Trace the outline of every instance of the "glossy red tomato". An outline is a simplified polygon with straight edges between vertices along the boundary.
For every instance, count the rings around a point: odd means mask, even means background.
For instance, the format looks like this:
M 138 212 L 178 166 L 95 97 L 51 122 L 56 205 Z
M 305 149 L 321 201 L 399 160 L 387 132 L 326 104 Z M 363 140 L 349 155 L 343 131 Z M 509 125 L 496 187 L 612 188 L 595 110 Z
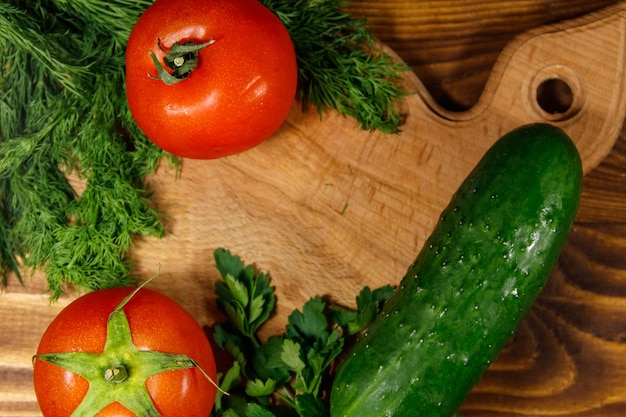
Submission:
M 207 338 L 196 320 L 178 304 L 163 294 L 142 287 L 119 312 L 112 314 L 121 301 L 132 292 L 134 288 L 117 288 L 92 292 L 77 299 L 64 308 L 48 327 L 41 340 L 34 362 L 34 385 L 37 398 L 44 417 L 70 416 L 79 406 L 101 417 L 133 417 L 143 413 L 134 413 L 122 404 L 135 404 L 148 409 L 153 406 L 163 417 L 206 417 L 210 414 L 214 401 L 216 389 L 206 376 L 215 381 L 216 371 L 213 353 Z M 188 359 L 196 363 L 206 374 L 205 376 L 197 366 L 189 366 Z M 67 368 L 86 374 L 80 376 Z M 151 377 L 144 376 L 155 372 Z M 170 368 L 164 371 L 160 367 Z
M 211 159 L 238 153 L 254 147 L 272 135 L 284 121 L 294 101 L 297 82 L 297 68 L 294 48 L 287 30 L 278 18 L 257 0 L 156 0 L 138 20 L 130 35 L 126 52 L 126 90 L 129 108 L 137 124 L 154 143 L 166 151 L 182 157 L 201 159 Z M 159 78 L 158 67 L 162 68 L 178 82 L 169 86 Z M 187 53 L 175 50 L 199 44 L 201 50 Z M 173 59 L 168 65 L 165 61 L 167 56 Z M 152 52 L 159 63 L 153 62 Z

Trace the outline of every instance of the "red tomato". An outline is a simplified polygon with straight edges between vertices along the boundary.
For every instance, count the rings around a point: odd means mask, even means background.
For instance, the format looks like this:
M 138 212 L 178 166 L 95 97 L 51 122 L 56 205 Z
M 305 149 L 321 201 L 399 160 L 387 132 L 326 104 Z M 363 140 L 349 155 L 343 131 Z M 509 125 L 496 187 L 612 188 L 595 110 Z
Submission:
M 216 381 L 216 370 L 212 349 L 202 329 L 192 316 L 177 303 L 165 295 L 142 287 L 123 308 L 132 338 L 132 345 L 142 352 L 160 352 L 185 355 L 197 363 L 212 380 Z M 104 398 L 115 390 L 124 393 L 139 385 L 146 389 L 155 407 L 163 417 L 206 417 L 210 414 L 217 389 L 197 367 L 189 367 L 161 372 L 142 380 L 143 364 L 129 363 L 128 357 L 130 350 L 115 346 L 107 352 L 115 352 L 114 362 L 127 367 L 129 377 L 124 382 L 104 384 L 107 392 L 97 393 L 94 398 Z M 132 292 L 134 288 L 116 288 L 92 292 L 75 300 L 62 310 L 49 326 L 41 339 L 37 355 L 53 353 L 80 352 L 103 355 L 105 343 L 112 332 L 108 332 L 109 316 L 122 300 Z M 68 417 L 81 404 L 94 383 L 57 365 L 40 359 L 36 357 L 34 364 L 34 383 L 37 400 L 45 417 Z M 118 402 L 108 403 L 96 416 L 103 417 L 132 417 L 137 416 Z M 94 371 L 95 378 L 102 379 L 106 372 Z M 131 377 L 140 378 L 138 384 Z M 97 370 L 98 362 L 92 367 Z
M 126 91 L 129 108 L 138 126 L 156 145 L 173 154 L 183 157 L 201 159 L 212 159 L 238 153 L 254 147 L 272 135 L 284 121 L 294 101 L 297 83 L 297 68 L 294 48 L 287 30 L 278 18 L 257 0 L 156 0 L 141 16 L 132 31 L 126 48 Z M 203 44 L 210 41 L 214 42 L 198 51 L 196 67 L 178 83 L 169 85 L 156 78 L 158 74 L 150 53 L 154 54 L 165 69 L 164 57 L 178 44 L 192 43 Z M 188 64 L 191 56 L 185 56 L 183 60 Z

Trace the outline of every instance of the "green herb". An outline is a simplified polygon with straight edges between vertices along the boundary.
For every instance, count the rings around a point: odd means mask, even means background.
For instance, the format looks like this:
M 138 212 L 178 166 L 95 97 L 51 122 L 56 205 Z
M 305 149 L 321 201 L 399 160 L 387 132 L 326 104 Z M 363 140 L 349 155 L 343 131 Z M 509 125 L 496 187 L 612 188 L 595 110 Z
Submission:
M 283 335 L 269 337 L 263 344 L 256 333 L 272 314 L 276 300 L 268 275 L 254 271 L 251 266 L 245 266 L 240 258 L 220 248 L 214 252 L 216 264 L 223 280 L 216 283 L 219 309 L 225 313 L 230 321 L 216 326 L 214 337 L 217 344 L 233 356 L 233 366 L 224 374 L 219 376 L 221 389 L 228 392 L 228 397 L 219 392 L 212 417 L 243 417 L 247 416 L 278 417 L 285 416 L 328 417 L 328 392 L 329 382 L 332 377 L 332 364 L 344 349 L 347 337 L 355 335 L 370 323 L 393 292 L 392 287 L 386 286 L 373 291 L 365 287 L 357 298 L 357 310 L 348 310 L 331 304 L 320 297 L 315 297 L 306 302 L 301 311 L 295 311 L 290 315 Z
M 162 152 L 150 144 L 135 126 L 126 105 L 124 91 L 124 45 L 134 21 L 150 2 L 106 1 L 20 2 L 19 8 L 6 2 L 0 3 L 0 72 L 0 216 L 2 247 L 0 254 L 0 267 L 4 281 L 9 270 L 19 277 L 18 258 L 25 268 L 41 268 L 46 272 L 52 298 L 58 297 L 67 283 L 91 289 L 123 285 L 132 281 L 129 262 L 124 258 L 135 234 L 161 236 L 163 228 L 155 210 L 150 207 L 142 179 L 154 170 Z M 82 194 L 72 188 L 66 178 L 69 172 L 86 184 Z
M 164 230 L 160 213 L 150 205 L 150 194 L 144 183 L 145 177 L 155 170 L 164 153 L 152 144 L 135 125 L 127 106 L 124 89 L 124 49 L 130 32 L 138 17 L 153 2 L 146 0 L 37 0 L 26 2 L 13 0 L 0 3 L 0 174 L 0 284 L 5 285 L 8 274 L 13 273 L 21 280 L 20 271 L 41 269 L 46 275 L 52 299 L 57 298 L 67 285 L 93 289 L 125 285 L 134 282 L 127 253 L 136 235 L 160 237 Z M 406 68 L 379 50 L 364 20 L 354 19 L 340 8 L 346 4 L 343 0 L 263 0 L 264 4 L 278 15 L 292 36 L 297 54 L 301 89 L 299 97 L 304 105 L 311 103 L 320 111 L 328 107 L 356 119 L 364 129 L 378 129 L 385 132 L 396 132 L 401 118 L 393 103 L 405 94 L 401 87 L 401 74 Z M 67 181 L 68 173 L 76 182 Z M 171 156 L 171 163 L 180 163 Z
M 357 19 L 341 9 L 348 5 L 349 0 L 262 0 L 265 6 L 278 16 L 289 32 L 295 47 L 299 71 L 300 97 L 304 105 L 310 102 L 321 112 L 325 108 L 334 108 L 341 114 L 355 118 L 365 130 L 380 130 L 387 133 L 396 133 L 401 122 L 401 115 L 395 106 L 395 101 L 405 96 L 406 92 L 402 87 L 402 73 L 409 68 L 381 51 L 365 19 Z

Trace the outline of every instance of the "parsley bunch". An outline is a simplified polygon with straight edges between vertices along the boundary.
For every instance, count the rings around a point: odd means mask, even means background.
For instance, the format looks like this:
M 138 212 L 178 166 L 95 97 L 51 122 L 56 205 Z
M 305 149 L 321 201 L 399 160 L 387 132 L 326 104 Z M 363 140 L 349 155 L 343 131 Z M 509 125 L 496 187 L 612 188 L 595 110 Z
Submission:
M 331 304 L 319 296 L 311 298 L 300 311 L 296 310 L 290 315 L 283 335 L 271 336 L 262 344 L 256 333 L 272 314 L 277 301 L 268 276 L 244 264 L 240 258 L 223 249 L 218 249 L 214 253 L 217 268 L 223 280 L 216 283 L 219 309 L 228 316 L 229 322 L 218 324 L 215 328 L 214 338 L 218 346 L 228 352 L 233 358 L 233 365 L 226 373 L 218 375 L 221 389 L 230 395 L 218 392 L 212 417 L 329 417 L 328 398 L 334 363 L 343 351 L 347 341 L 369 325 L 393 292 L 393 287 L 385 286 L 373 291 L 365 287 L 356 298 L 357 310 L 348 310 Z

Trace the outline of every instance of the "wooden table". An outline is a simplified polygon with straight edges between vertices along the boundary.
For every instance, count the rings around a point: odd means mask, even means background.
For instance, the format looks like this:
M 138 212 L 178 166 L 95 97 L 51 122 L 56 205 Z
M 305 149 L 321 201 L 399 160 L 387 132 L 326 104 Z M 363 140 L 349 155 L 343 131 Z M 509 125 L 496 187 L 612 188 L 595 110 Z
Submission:
M 556 415 L 583 417 L 614 417 L 626 415 L 626 231 L 626 131 L 621 120 L 616 128 L 621 132 L 611 152 L 586 174 L 583 197 L 576 223 L 558 266 L 544 292 L 514 338 L 469 397 L 463 409 L 465 417 L 530 417 Z M 468 0 L 434 2 L 417 0 L 356 0 L 349 6 L 351 13 L 368 17 L 376 35 L 411 66 L 427 90 L 438 103 L 450 110 L 468 110 L 477 102 L 503 49 L 520 33 L 549 23 L 582 15 L 614 3 L 606 0 L 568 0 L 490 1 Z M 12 279 L 0 298 L 0 416 L 40 416 L 32 388 L 31 357 L 49 320 L 76 295 L 72 292 L 50 306 L 45 290 L 45 279 L 38 274 L 21 286 Z M 227 238 L 219 240 L 209 236 L 207 246 L 221 243 L 275 275 L 280 307 L 275 323 L 264 330 L 267 334 L 278 331 L 284 324 L 280 319 L 310 296 L 328 292 L 340 298 L 368 280 L 355 279 L 355 271 L 365 270 L 364 261 L 344 254 L 338 261 L 350 266 L 340 272 L 348 275 L 338 288 L 326 287 L 305 274 L 285 281 L 280 260 L 266 256 L 262 247 L 272 247 L 271 237 L 253 236 L 245 242 Z M 211 325 L 217 312 L 211 297 L 189 298 L 189 291 L 209 292 L 216 273 L 210 270 L 210 252 L 187 248 L 173 264 L 184 278 L 163 267 L 163 278 L 154 285 L 183 303 L 203 325 Z M 396 246 L 386 246 L 391 270 L 388 281 L 395 284 L 426 236 L 419 233 L 407 253 L 395 254 Z M 138 269 L 152 271 L 167 249 L 164 244 L 141 241 L 134 254 L 140 259 Z M 411 216 L 423 216 L 422 232 L 433 224 L 436 210 L 449 198 L 445 194 L 434 201 L 412 208 Z M 174 214 L 196 209 L 183 202 L 172 204 L 156 190 L 155 198 Z M 312 259 L 300 262 L 309 270 L 318 270 L 322 276 L 337 265 Z M 295 113 L 288 123 L 290 131 L 303 123 L 323 129 L 312 117 Z M 335 219 L 348 206 L 348 214 L 356 205 L 330 199 L 336 208 Z M 155 186 L 173 187 L 167 172 L 152 181 Z M 372 242 L 353 241 L 342 234 L 343 241 L 332 247 L 344 244 L 364 248 Z M 174 235 L 167 245 L 180 239 L 175 223 L 167 229 Z M 205 271 L 189 260 L 204 255 Z M 397 229 L 394 237 L 406 236 L 405 230 Z M 184 288 L 171 278 L 187 280 Z M 244 174 L 235 163 L 228 169 Z M 273 143 L 258 151 L 273 151 Z M 324 119 L 337 122 L 331 115 Z M 382 238 L 383 245 L 392 239 Z M 339 169 L 328 165 L 328 171 Z

